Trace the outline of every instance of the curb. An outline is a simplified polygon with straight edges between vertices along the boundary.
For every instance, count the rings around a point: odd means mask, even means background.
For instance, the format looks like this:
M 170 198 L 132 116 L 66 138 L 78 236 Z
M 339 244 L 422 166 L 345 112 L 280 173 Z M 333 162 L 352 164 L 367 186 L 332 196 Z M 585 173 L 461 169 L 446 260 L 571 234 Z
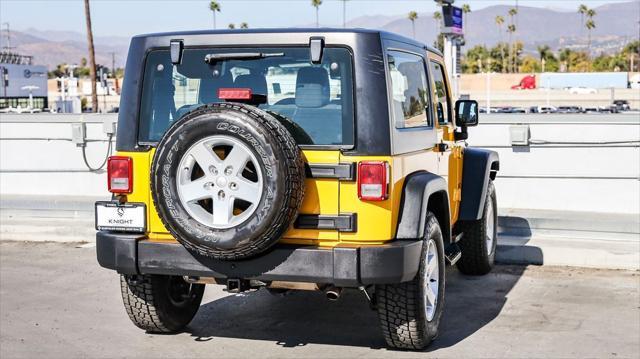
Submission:
M 500 211 L 498 227 L 498 245 L 496 251 L 496 262 L 502 264 L 571 266 L 616 269 L 640 270 L 640 220 L 637 215 L 525 210 L 508 209 Z M 83 197 L 59 199 L 32 198 L 28 196 L 3 196 L 0 202 L 0 241 L 65 242 L 94 243 L 95 238 L 93 202 L 105 198 L 91 198 Z

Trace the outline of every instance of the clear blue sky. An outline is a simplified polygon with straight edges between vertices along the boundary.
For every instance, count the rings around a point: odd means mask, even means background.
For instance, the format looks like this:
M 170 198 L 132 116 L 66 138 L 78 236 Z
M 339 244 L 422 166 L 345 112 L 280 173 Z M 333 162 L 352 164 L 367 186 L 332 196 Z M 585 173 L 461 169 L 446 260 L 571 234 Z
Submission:
M 129 36 L 140 33 L 164 31 L 212 28 L 212 15 L 208 8 L 208 0 L 91 0 L 92 17 L 95 36 Z M 2 23 L 9 22 L 12 29 L 23 30 L 32 27 L 41 30 L 56 30 L 85 32 L 83 0 L 0 0 L 0 19 Z M 263 27 L 286 27 L 315 23 L 315 13 L 308 0 L 219 0 L 223 11 L 217 14 L 218 28 L 225 28 L 230 23 L 247 22 L 252 28 Z M 429 0 L 348 0 L 347 5 L 347 19 L 365 15 L 400 15 L 412 10 L 420 12 L 431 12 L 436 10 L 436 2 Z M 585 0 L 575 1 L 519 0 L 521 6 L 545 7 L 575 11 L 579 5 L 583 3 L 590 7 L 596 7 L 613 1 Z M 342 2 L 338 0 L 325 0 L 320 9 L 320 22 L 324 25 L 342 25 Z M 469 3 L 472 10 L 498 4 L 514 5 L 517 1 L 457 0 L 457 4 Z

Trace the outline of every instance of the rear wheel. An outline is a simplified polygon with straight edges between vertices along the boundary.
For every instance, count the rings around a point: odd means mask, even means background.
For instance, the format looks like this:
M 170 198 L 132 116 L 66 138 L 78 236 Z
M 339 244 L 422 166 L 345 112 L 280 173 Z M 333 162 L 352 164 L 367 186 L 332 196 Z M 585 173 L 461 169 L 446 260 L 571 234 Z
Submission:
M 482 219 L 475 221 L 469 221 L 461 224 L 461 229 L 464 235 L 458 244 L 462 251 L 462 255 L 460 259 L 457 263 L 458 268 L 462 273 L 472 275 L 484 275 L 491 271 L 494 264 L 497 239 L 497 203 L 495 189 L 492 181 L 490 180 L 488 185 Z
M 438 221 L 432 213 L 428 213 L 419 271 L 414 279 L 408 282 L 396 284 L 376 286 L 376 303 L 383 335 L 389 347 L 403 349 L 422 349 L 429 345 L 437 336 L 440 319 L 444 308 L 445 274 L 445 268 L 442 233 Z
M 176 276 L 143 275 L 139 276 L 129 276 L 121 275 L 121 291 L 125 308 L 132 322 L 140 328 L 152 333 L 173 333 L 181 330 L 193 319 L 200 305 L 203 296 L 205 284 L 188 284 L 182 277 Z

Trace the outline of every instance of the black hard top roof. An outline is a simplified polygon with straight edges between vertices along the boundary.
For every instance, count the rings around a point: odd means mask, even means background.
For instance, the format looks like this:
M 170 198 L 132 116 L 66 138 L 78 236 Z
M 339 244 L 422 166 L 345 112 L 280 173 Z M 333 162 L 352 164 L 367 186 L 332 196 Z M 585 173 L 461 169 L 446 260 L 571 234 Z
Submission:
M 340 33 L 363 34 L 377 34 L 383 39 L 394 40 L 410 44 L 427 49 L 429 51 L 442 56 L 442 54 L 438 49 L 410 38 L 395 33 L 382 30 L 360 28 L 271 28 L 261 28 L 257 29 L 209 30 L 202 30 L 182 31 L 144 34 L 134 36 L 134 38 L 146 38 L 174 36 L 178 37 L 183 36 L 194 36 L 227 35 L 232 34 L 236 35 L 241 34 L 285 34 L 289 33 L 302 34 L 307 33 L 311 36 L 320 36 L 324 33 Z

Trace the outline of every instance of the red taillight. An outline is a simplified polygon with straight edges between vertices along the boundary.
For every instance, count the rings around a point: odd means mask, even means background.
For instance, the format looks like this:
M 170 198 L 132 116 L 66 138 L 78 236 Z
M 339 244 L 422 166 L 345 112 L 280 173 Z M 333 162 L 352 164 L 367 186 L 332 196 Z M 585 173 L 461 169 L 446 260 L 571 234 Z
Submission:
M 388 198 L 389 176 L 389 166 L 387 162 L 375 161 L 366 161 L 358 163 L 358 178 L 357 182 L 358 188 L 358 196 L 361 200 L 376 201 L 386 200 Z
M 130 157 L 112 156 L 108 160 L 107 172 L 108 174 L 108 190 L 113 193 L 131 193 L 133 188 L 132 177 L 132 160 Z
M 220 88 L 218 91 L 218 98 L 224 100 L 250 100 L 252 97 L 252 89 L 248 88 Z

